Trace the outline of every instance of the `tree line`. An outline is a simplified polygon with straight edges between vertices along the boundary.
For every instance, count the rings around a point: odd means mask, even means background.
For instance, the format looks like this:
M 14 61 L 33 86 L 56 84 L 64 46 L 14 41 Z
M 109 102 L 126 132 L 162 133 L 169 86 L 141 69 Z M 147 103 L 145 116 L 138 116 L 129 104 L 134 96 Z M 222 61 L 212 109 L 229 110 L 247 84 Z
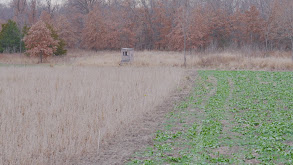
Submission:
M 15 50 L 18 51 L 22 48 L 21 43 L 26 34 L 24 28 L 29 29 L 39 21 L 45 22 L 47 28 L 51 27 L 51 33 L 55 32 L 55 38 L 58 38 L 58 43 L 62 42 L 63 47 L 72 48 L 80 48 L 94 50 L 117 50 L 123 47 L 132 47 L 142 50 L 146 49 L 151 50 L 169 50 L 176 51 L 187 50 L 202 51 L 207 49 L 222 50 L 230 48 L 238 49 L 245 48 L 269 51 L 272 50 L 293 50 L 293 0 L 179 0 L 71 0 L 67 0 L 61 4 L 54 4 L 49 0 L 42 3 L 37 0 L 12 0 L 8 6 L 2 5 L 1 10 L 12 11 L 13 14 L 1 16 L 2 30 L 0 36 L 0 42 L 3 51 L 7 47 L 3 42 L 8 36 L 2 35 L 5 25 L 10 22 L 6 19 L 11 19 L 19 30 L 15 30 L 15 35 L 20 38 L 19 46 L 15 46 Z

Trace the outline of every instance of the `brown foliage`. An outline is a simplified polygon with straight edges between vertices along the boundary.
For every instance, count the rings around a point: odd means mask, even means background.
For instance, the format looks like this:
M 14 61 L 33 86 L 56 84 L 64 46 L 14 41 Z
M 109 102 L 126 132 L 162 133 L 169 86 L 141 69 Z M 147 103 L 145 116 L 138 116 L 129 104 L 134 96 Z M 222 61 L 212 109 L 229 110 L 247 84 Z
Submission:
M 49 3 L 42 8 L 48 10 L 40 15 L 40 19 L 56 28 L 61 38 L 67 42 L 69 47 L 82 47 L 86 49 L 103 50 L 114 50 L 123 47 L 134 47 L 138 49 L 179 50 L 183 50 L 185 45 L 188 50 L 205 50 L 211 48 L 215 50 L 219 49 L 248 47 L 256 49 L 275 50 L 288 50 L 293 47 L 293 27 L 292 22 L 293 0 L 271 0 L 259 2 L 249 0 L 201 1 L 194 1 L 184 0 L 180 1 L 168 0 L 123 0 L 119 1 L 93 0 L 68 0 L 59 8 Z M 35 4 L 36 0 L 13 0 L 12 5 L 14 12 L 15 18 L 20 28 L 27 23 L 30 25 L 37 21 L 36 13 L 41 12 L 37 9 Z
M 168 35 L 169 41 L 169 47 L 173 50 L 183 50 L 184 48 L 184 32 L 188 31 L 186 26 L 187 26 L 184 16 L 185 18 L 185 11 L 183 7 L 180 7 L 175 13 L 175 18 L 173 23 L 173 27 L 171 31 Z
M 85 27 L 83 30 L 82 36 L 83 40 L 83 44 L 85 48 L 97 50 L 105 49 L 106 47 L 106 28 L 107 28 L 102 16 L 102 13 L 98 6 L 96 6 L 95 9 L 90 12 L 87 17 Z
M 53 25 L 53 22 L 51 14 L 44 10 L 44 12 L 43 10 L 40 16 L 40 20 L 41 20 L 47 24 Z
M 260 17 L 260 14 L 258 10 L 255 6 L 251 6 L 251 8 L 247 11 L 245 13 L 243 19 L 245 20 L 243 20 L 245 24 L 245 30 L 244 28 L 245 37 L 246 41 L 250 43 L 257 42 L 259 42 L 262 35 L 262 31 L 263 21 Z
M 77 40 L 73 26 L 73 24 L 69 22 L 69 21 L 65 16 L 61 15 L 57 17 L 54 22 L 55 22 L 54 24 L 56 28 L 58 36 L 63 40 L 67 42 L 66 43 L 67 47 L 71 48 L 74 47 Z
M 117 27 L 116 31 L 120 31 L 119 38 L 119 43 L 116 48 L 125 47 L 134 47 L 135 45 L 136 40 L 135 27 L 135 17 L 133 14 L 134 8 L 133 10 L 132 3 L 129 1 L 125 1 L 122 6 L 122 8 L 120 18 L 117 16 L 116 18 L 120 19 L 121 23 L 120 28 L 121 26 L 121 30 L 119 30 L 119 24 L 115 26 Z
M 202 48 L 206 46 L 210 41 L 209 41 L 211 37 L 208 35 L 210 34 L 209 23 L 207 19 L 205 19 L 205 12 L 202 8 L 198 8 L 192 12 L 192 18 L 190 24 L 190 42 L 191 48 L 196 49 Z
M 135 43 L 135 24 L 134 18 L 131 13 L 132 9 L 133 10 L 130 3 L 126 1 L 120 8 L 114 6 L 110 6 L 112 10 L 103 10 L 98 4 L 94 8 L 87 16 L 86 22 L 82 34 L 83 42 L 83 46 L 88 49 L 99 50 L 107 49 L 110 50 L 116 50 L 122 47 L 134 47 Z M 115 11 L 117 12 L 110 12 Z
M 39 21 L 31 27 L 27 35 L 24 39 L 25 44 L 27 49 L 27 53 L 31 56 L 40 56 L 42 59 L 42 55 L 45 58 L 54 54 L 52 53 L 56 50 L 58 42 L 54 40 L 51 36 L 51 33 L 49 29 L 47 28 L 45 23 L 41 20 Z
M 163 50 L 168 48 L 169 39 L 168 36 L 170 33 L 172 29 L 172 17 L 170 12 L 167 7 L 168 6 L 165 6 L 163 2 L 159 1 L 155 6 L 154 12 L 155 12 L 156 17 L 154 18 L 154 22 L 156 26 L 157 32 L 158 33 L 156 37 L 155 48 L 161 50 L 159 49 L 163 49 Z

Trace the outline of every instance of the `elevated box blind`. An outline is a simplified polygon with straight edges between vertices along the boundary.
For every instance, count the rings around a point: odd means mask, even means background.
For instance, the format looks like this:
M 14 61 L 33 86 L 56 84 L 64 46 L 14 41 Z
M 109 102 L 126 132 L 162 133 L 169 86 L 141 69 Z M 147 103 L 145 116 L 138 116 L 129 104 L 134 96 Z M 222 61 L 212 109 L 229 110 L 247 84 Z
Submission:
M 121 60 L 121 64 L 125 63 L 129 63 L 133 62 L 134 58 L 134 49 L 132 48 L 122 48 L 121 51 L 121 55 L 122 59 Z

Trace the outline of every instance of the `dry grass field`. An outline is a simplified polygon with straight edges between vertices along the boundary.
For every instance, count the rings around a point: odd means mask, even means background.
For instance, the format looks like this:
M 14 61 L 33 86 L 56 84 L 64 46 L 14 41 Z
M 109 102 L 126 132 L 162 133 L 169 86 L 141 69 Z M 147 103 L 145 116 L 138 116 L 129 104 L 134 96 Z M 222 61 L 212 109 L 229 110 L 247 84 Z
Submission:
M 249 53 L 233 52 L 224 52 L 220 53 L 215 53 L 201 54 L 187 55 L 187 68 L 208 69 L 215 69 L 238 70 L 293 70 L 293 64 L 290 52 L 272 52 L 268 53 L 268 57 L 265 57 L 264 53 L 260 52 Z M 141 51 L 135 53 L 135 60 L 133 64 L 135 66 L 160 66 L 181 67 L 183 63 L 183 54 L 179 52 L 171 52 L 149 51 Z M 93 52 L 78 50 L 76 51 L 70 51 L 69 56 L 75 57 L 71 59 L 75 65 L 79 65 L 84 66 L 88 65 L 99 66 L 118 66 L 121 58 L 119 52 Z M 83 54 L 87 56 L 81 57 L 80 58 L 79 54 Z
M 293 62 L 290 52 L 274 51 L 266 53 L 259 51 L 226 51 L 228 52 L 214 53 L 192 53 L 188 52 L 187 59 L 187 68 L 206 69 L 236 70 L 253 70 L 284 71 L 293 70 Z M 52 65 L 63 65 L 86 66 L 99 66 L 103 67 L 108 66 L 119 66 L 121 58 L 119 51 L 94 51 L 82 50 L 76 49 L 78 50 L 70 50 L 66 56 L 50 58 L 46 61 Z M 135 54 L 133 66 L 144 67 L 164 66 L 173 67 L 181 67 L 183 63 L 183 53 L 179 52 L 153 51 L 137 51 Z M 0 54 L 0 63 L 11 64 L 34 64 L 38 63 L 38 58 L 30 58 L 24 55 L 6 55 Z
M 89 152 L 97 152 L 101 141 L 113 135 L 122 125 L 126 126 L 132 121 L 140 118 L 144 112 L 149 112 L 166 98 L 171 91 L 175 89 L 183 76 L 184 72 L 181 68 L 158 67 L 152 68 L 128 67 L 81 67 L 75 66 L 71 67 L 61 66 L 54 67 L 38 66 L 32 66 L 28 67 L 0 67 L 0 164 L 67 164 L 72 158 L 80 156 Z

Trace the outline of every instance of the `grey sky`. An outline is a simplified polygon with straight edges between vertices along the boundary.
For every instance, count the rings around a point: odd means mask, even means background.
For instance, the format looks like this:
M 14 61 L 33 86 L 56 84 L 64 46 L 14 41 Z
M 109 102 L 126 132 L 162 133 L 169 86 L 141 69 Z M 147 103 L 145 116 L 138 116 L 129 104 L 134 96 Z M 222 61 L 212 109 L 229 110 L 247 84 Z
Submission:
M 10 0 L 0 0 L 0 4 L 7 4 L 12 1 Z M 59 3 L 63 3 L 61 2 L 66 0 L 52 0 L 53 5 L 54 4 Z M 45 0 L 40 0 L 43 1 Z

